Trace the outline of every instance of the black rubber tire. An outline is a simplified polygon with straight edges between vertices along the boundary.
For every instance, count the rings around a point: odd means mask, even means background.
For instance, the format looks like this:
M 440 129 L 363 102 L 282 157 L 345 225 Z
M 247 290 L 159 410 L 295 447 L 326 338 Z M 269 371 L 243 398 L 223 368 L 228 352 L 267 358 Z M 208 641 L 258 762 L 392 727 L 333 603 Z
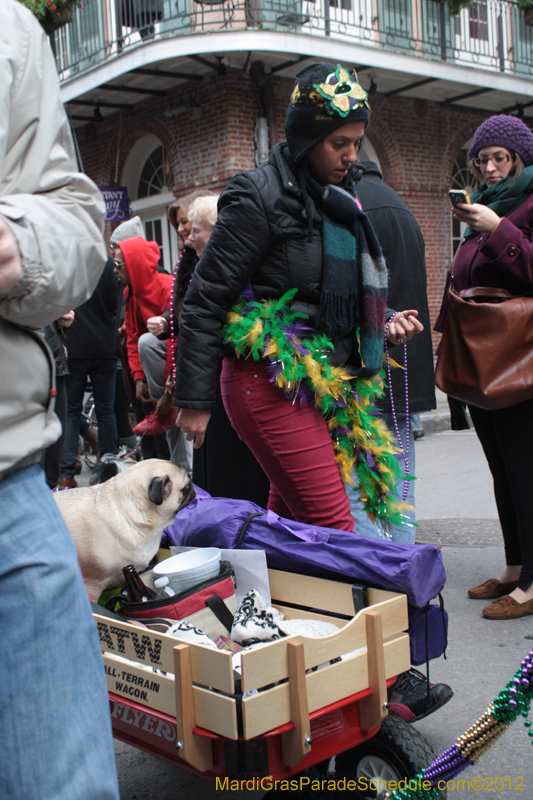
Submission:
M 433 761 L 436 756 L 432 747 L 415 728 L 398 717 L 390 714 L 383 721 L 377 735 L 363 744 L 336 755 L 335 770 L 338 777 L 348 776 L 352 778 L 361 776 L 358 772 L 358 767 L 365 756 L 376 756 L 385 762 L 396 771 L 400 779 L 408 779 L 413 778 Z M 372 790 L 364 797 L 373 798 L 377 797 Z M 445 800 L 447 791 L 443 791 L 438 800 Z

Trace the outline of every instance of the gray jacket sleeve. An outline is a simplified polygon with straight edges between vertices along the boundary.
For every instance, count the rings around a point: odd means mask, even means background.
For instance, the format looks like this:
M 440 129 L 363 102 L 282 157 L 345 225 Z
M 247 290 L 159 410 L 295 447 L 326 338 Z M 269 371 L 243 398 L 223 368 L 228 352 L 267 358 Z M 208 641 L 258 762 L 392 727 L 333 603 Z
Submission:
M 87 300 L 97 283 L 104 266 L 106 257 L 102 231 L 104 204 L 100 191 L 87 176 L 78 172 L 69 125 L 60 97 L 56 67 L 47 37 L 33 15 L 16 0 L 6 0 L 2 5 L 2 25 L 0 29 L 0 214 L 15 235 L 22 259 L 23 272 L 21 280 L 5 295 L 0 295 L 0 317 L 22 326 L 38 328 Z

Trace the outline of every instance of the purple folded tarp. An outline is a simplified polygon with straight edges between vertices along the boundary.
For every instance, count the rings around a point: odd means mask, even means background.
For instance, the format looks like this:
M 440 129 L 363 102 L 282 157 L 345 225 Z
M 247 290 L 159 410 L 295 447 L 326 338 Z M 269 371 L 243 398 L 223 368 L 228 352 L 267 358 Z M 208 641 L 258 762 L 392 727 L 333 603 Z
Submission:
M 440 550 L 432 545 L 412 545 L 390 542 L 332 529 L 303 524 L 283 518 L 248 501 L 199 495 L 195 501 L 179 512 L 174 523 L 163 534 L 163 545 L 234 548 L 244 524 L 251 514 L 258 513 L 249 523 L 240 546 L 244 549 L 265 549 L 268 567 L 329 579 L 352 579 L 375 587 L 406 594 L 410 605 L 423 609 L 442 589 L 446 578 Z

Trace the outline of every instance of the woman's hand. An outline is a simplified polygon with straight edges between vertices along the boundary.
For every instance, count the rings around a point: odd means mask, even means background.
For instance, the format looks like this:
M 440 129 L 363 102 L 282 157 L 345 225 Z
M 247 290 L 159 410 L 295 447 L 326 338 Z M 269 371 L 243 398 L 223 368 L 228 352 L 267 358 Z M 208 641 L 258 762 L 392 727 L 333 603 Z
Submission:
M 193 441 L 195 450 L 200 448 L 204 441 L 206 429 L 212 412 L 208 410 L 190 409 L 180 409 L 177 417 L 176 426 L 180 427 L 188 441 Z
M 480 204 L 468 204 L 460 203 L 456 208 L 452 208 L 452 213 L 455 218 L 469 225 L 475 231 L 492 233 L 499 223 L 501 218 L 491 209 L 484 205 Z
M 162 415 L 167 413 L 172 407 L 174 403 L 174 390 L 175 386 L 172 374 L 169 374 L 166 379 L 164 392 L 157 404 L 157 412 Z
M 74 321 L 75 317 L 75 313 L 72 309 L 65 314 L 60 317 L 57 321 L 60 326 L 64 328 L 69 328 Z
M 142 402 L 154 402 L 150 396 L 147 383 L 142 379 L 137 379 L 135 382 L 135 390 L 136 398 Z
M 156 405 L 157 410 L 158 414 L 163 415 L 167 413 L 172 408 L 174 401 L 173 394 L 165 392 L 159 399 Z
M 413 338 L 418 333 L 424 330 L 422 323 L 417 318 L 418 314 L 417 310 L 412 309 L 399 312 L 393 317 L 388 329 L 387 338 L 388 342 L 393 345 L 400 344 Z
M 165 318 L 161 316 L 158 316 L 147 319 L 147 328 L 150 333 L 157 336 L 165 332 L 168 326 Z

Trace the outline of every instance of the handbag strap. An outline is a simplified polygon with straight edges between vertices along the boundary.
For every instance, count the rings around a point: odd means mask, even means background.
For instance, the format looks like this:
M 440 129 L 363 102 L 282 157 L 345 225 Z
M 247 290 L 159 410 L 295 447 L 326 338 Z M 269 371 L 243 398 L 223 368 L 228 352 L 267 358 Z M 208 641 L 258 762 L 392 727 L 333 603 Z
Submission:
M 234 616 L 221 597 L 217 594 L 216 594 L 206 600 L 205 604 L 212 612 L 227 630 L 230 634 L 233 623 Z
M 122 592 L 111 596 L 107 601 L 105 607 L 106 610 L 111 612 L 116 613 L 116 609 L 117 601 L 120 605 L 120 612 L 124 613 L 122 606 L 122 601 L 131 602 L 129 596 Z
M 480 297 L 487 297 L 506 300 L 516 298 L 522 295 L 514 295 L 506 289 L 497 287 L 491 287 L 478 286 L 472 287 L 460 291 L 459 296 L 464 299 Z
M 250 524 L 254 518 L 259 516 L 263 516 L 265 514 L 264 510 L 259 512 L 253 512 L 249 514 L 244 523 L 239 534 L 236 542 L 233 549 L 240 549 L 242 545 L 244 538 Z

